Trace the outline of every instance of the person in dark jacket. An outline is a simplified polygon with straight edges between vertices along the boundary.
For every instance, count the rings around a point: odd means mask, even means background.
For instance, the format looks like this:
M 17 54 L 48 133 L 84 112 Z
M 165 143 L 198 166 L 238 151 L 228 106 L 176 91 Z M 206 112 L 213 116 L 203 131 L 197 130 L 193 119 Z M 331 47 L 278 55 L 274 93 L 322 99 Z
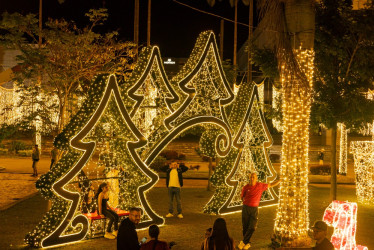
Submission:
M 141 248 L 140 247 L 136 230 L 136 225 L 138 225 L 140 221 L 142 213 L 142 209 L 138 208 L 135 207 L 130 209 L 128 218 L 124 219 L 121 223 L 119 229 L 117 239 L 117 250 L 138 250 Z
M 331 242 L 326 238 L 327 234 L 327 224 L 323 221 L 316 221 L 313 226 L 312 228 L 313 230 L 313 239 L 316 240 L 316 244 L 314 248 L 313 246 L 313 250 L 333 250 L 335 249 Z
M 165 216 L 168 217 L 173 217 L 173 199 L 175 195 L 175 197 L 177 202 L 177 206 L 178 218 L 183 218 L 182 211 L 180 194 L 181 188 L 183 185 L 183 177 L 182 173 L 186 172 L 189 168 L 184 165 L 176 163 L 175 161 L 170 164 L 168 169 L 166 171 L 166 185 L 168 189 L 169 201 L 169 213 Z

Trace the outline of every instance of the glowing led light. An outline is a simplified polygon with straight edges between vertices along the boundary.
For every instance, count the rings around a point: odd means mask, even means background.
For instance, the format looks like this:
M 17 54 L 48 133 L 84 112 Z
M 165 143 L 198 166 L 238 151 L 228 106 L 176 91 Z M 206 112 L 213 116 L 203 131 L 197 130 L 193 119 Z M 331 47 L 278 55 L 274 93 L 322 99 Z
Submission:
M 346 128 L 344 124 L 342 123 L 338 123 L 338 127 L 340 130 L 340 150 L 339 155 L 340 153 L 339 162 L 339 173 L 342 174 L 346 174 L 347 172 L 347 133 L 348 133 Z
M 279 194 L 279 199 L 274 229 L 275 235 L 275 240 L 281 242 L 283 246 L 307 246 L 310 242 L 308 235 L 309 225 L 308 202 L 308 158 L 309 136 L 309 124 L 311 104 L 311 98 L 313 83 L 313 72 L 314 50 L 294 49 L 294 53 L 300 69 L 306 75 L 306 81 L 304 84 L 292 74 L 286 62 L 281 65 L 280 73 L 282 86 L 282 104 L 283 124 L 282 153 Z
M 272 93 L 272 107 L 275 111 L 280 105 L 279 103 L 281 100 L 281 96 L 282 92 L 273 86 Z M 273 126 L 277 131 L 282 132 L 283 130 L 281 121 L 275 120 L 277 119 L 272 119 L 272 122 Z
M 173 62 L 171 58 L 168 58 L 167 61 L 164 61 L 164 64 L 170 64 L 174 65 L 176 63 L 174 60 Z
M 358 201 L 361 203 L 372 205 L 374 204 L 374 141 L 356 141 L 351 143 L 350 149 L 354 156 L 354 168 L 356 176 L 356 190 Z
M 368 248 L 364 246 L 356 245 L 355 237 L 357 229 L 357 203 L 351 202 L 337 201 L 335 200 L 327 207 L 324 213 L 323 220 L 330 226 L 334 227 L 334 232 L 331 238 L 331 241 L 335 249 L 344 250 L 367 250 Z

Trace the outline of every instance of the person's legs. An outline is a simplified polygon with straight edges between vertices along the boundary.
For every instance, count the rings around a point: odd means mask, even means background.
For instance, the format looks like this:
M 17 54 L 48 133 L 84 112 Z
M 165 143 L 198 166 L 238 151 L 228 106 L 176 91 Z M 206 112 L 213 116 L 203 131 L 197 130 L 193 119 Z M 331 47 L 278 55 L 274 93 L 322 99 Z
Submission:
M 106 209 L 105 208 L 102 212 L 109 220 L 109 222 L 107 228 L 107 232 L 112 232 L 111 228 L 114 221 L 115 225 L 114 223 L 114 228 L 117 232 L 118 228 L 118 215 L 114 212 L 110 210 Z
M 177 210 L 178 214 L 181 214 L 182 213 L 181 202 L 180 191 L 181 193 L 181 188 L 175 188 L 175 193 L 177 204 Z
M 38 175 L 37 172 L 37 167 L 38 161 L 33 161 L 33 166 L 32 164 L 33 172 L 33 176 L 37 176 Z
M 258 207 L 247 207 L 248 211 L 248 220 L 247 229 L 244 235 L 244 239 L 243 241 L 245 244 L 250 243 L 250 240 L 257 226 L 258 216 Z M 244 232 L 244 229 L 243 230 Z
M 249 216 L 250 218 L 249 211 L 249 207 L 245 205 L 243 205 L 242 210 L 242 223 L 243 231 L 242 229 L 243 237 L 243 241 L 246 245 L 248 243 L 245 237 L 247 233 L 249 224 Z
M 38 161 L 35 161 L 34 169 L 35 175 L 36 176 L 38 176 L 37 165 L 38 165 Z
M 172 214 L 173 212 L 173 198 L 174 194 L 173 191 L 173 187 L 168 187 L 169 203 L 169 213 Z
M 113 215 L 114 219 L 114 230 L 117 231 L 118 231 L 119 218 L 118 214 L 114 211 L 110 210 L 109 212 Z

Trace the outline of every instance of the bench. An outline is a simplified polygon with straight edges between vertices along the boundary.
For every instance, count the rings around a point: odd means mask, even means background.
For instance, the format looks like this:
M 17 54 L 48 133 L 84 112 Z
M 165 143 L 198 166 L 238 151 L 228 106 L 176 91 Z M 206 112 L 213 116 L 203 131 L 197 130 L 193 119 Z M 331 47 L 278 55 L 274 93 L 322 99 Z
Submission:
M 104 216 L 100 216 L 96 211 L 93 213 L 84 213 L 83 215 L 87 217 L 89 221 L 89 238 L 93 238 L 102 236 L 105 234 L 106 226 L 106 219 L 108 219 Z M 119 217 L 119 224 L 124 218 L 124 217 L 129 215 L 129 212 L 124 210 L 116 209 L 115 210 L 115 211 Z

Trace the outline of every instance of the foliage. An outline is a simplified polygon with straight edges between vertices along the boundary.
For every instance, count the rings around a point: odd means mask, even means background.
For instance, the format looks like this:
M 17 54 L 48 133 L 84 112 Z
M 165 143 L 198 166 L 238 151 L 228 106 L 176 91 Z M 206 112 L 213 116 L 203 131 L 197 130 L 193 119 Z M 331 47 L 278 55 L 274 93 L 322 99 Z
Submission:
M 0 126 L 0 143 L 5 139 L 12 136 L 13 135 L 17 132 L 17 126 L 14 125 L 2 124 Z
M 203 133 L 205 130 L 204 126 L 196 125 L 198 126 L 194 126 L 181 133 L 178 137 L 179 138 L 181 138 L 186 137 L 191 135 L 200 137 Z
M 252 44 L 250 53 L 252 54 L 251 59 L 255 66 L 257 66 L 261 71 L 264 77 L 273 84 L 273 88 L 281 89 L 279 77 L 278 61 L 277 57 L 274 51 L 270 49 L 261 49 Z M 282 123 L 282 114 L 281 109 L 282 103 L 281 94 L 275 99 L 273 99 L 273 103 L 274 101 L 276 106 L 263 103 L 263 108 L 264 114 L 267 119 L 272 119 Z
M 274 80 L 279 80 L 279 76 L 278 63 L 276 56 L 273 50 L 268 49 L 264 49 L 254 48 L 253 46 L 252 54 L 251 58 L 254 63 L 254 65 L 259 67 L 262 72 L 264 76 Z
M 167 160 L 174 160 L 178 159 L 178 155 L 179 156 L 177 151 L 171 150 L 168 150 L 161 152 L 160 155 L 161 156 L 165 158 Z
M 330 175 L 331 173 L 331 166 L 329 165 L 315 165 L 317 166 L 311 165 L 310 167 L 310 171 L 312 175 Z
M 9 151 L 14 152 L 15 152 L 17 155 L 20 150 L 25 150 L 29 148 L 24 142 L 20 141 L 12 141 L 10 145 Z
M 374 104 L 373 100 L 368 100 L 365 94 L 369 89 L 373 88 L 374 74 L 372 70 L 374 66 L 374 5 L 367 9 L 353 10 L 351 4 L 346 1 L 323 1 L 317 5 L 316 20 L 315 61 L 315 66 L 316 70 L 315 75 L 314 102 L 312 108 L 311 124 L 316 127 L 322 122 L 327 128 L 331 128 L 340 122 L 345 124 L 347 128 L 359 127 L 374 119 Z
M 22 54 L 17 57 L 21 70 L 15 73 L 14 79 L 24 93 L 21 102 L 29 102 L 33 101 L 40 106 L 35 106 L 34 113 L 29 116 L 28 121 L 40 119 L 45 123 L 50 123 L 48 114 L 58 113 L 58 133 L 62 130 L 67 121 L 64 120 L 69 105 L 74 106 L 73 95 L 80 95 L 89 88 L 91 79 L 99 73 L 107 72 L 120 74 L 126 78 L 133 68 L 134 46 L 131 42 L 120 42 L 116 40 L 117 32 L 109 32 L 102 35 L 93 31 L 106 20 L 108 15 L 105 9 L 98 10 L 91 10 L 86 15 L 89 19 L 89 24 L 81 29 L 72 21 L 50 19 L 44 24 L 44 28 L 41 34 L 43 42 L 42 47 L 37 46 L 39 37 L 38 22 L 37 16 L 33 14 L 23 15 L 16 13 L 12 14 L 4 13 L 0 24 L 1 32 L 0 43 L 7 48 L 19 50 Z M 46 102 L 54 96 L 57 96 L 56 104 Z M 44 96 L 46 100 L 35 98 L 37 95 Z M 42 95 L 40 95 L 39 86 Z
M 157 156 L 155 160 L 151 163 L 150 168 L 151 168 L 156 171 L 159 172 L 161 172 L 167 163 L 167 159 L 164 157 L 160 155 L 158 156 Z
M 18 152 L 19 157 L 20 156 L 29 157 L 32 155 L 32 150 L 21 150 L 19 151 Z

